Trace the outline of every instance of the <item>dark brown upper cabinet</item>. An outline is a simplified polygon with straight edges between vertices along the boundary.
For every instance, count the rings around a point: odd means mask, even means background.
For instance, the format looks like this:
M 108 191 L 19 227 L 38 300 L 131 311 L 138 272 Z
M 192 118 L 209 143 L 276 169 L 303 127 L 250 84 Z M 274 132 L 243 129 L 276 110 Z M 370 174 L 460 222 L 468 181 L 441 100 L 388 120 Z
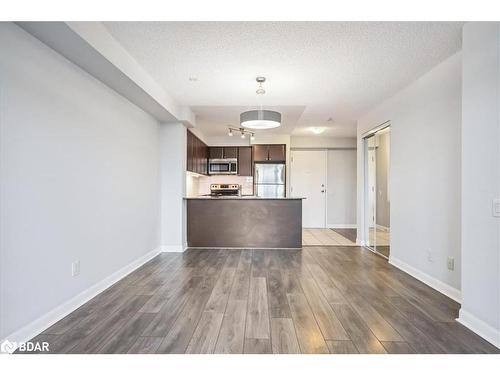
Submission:
M 266 145 L 254 145 L 253 148 L 253 157 L 255 162 L 269 161 L 268 160 L 268 146 Z
M 186 162 L 187 160 L 186 169 L 188 171 L 193 171 L 194 157 L 194 137 L 191 132 L 187 129 L 187 155 Z
M 223 147 L 209 147 L 209 159 L 222 159 L 223 157 Z
M 186 169 L 189 171 L 200 174 L 208 174 L 208 146 L 192 133 L 191 131 L 187 130 L 187 150 Z
M 209 147 L 209 158 L 212 159 L 236 159 L 238 156 L 238 147 Z
M 223 150 L 223 158 L 229 159 L 233 159 L 238 158 L 238 147 L 224 147 Z
M 238 147 L 238 175 L 243 176 L 252 176 L 253 174 L 252 146 L 244 146 L 242 147 Z
M 286 162 L 286 146 L 283 144 L 273 144 L 271 145 L 253 145 L 253 158 L 255 162 Z

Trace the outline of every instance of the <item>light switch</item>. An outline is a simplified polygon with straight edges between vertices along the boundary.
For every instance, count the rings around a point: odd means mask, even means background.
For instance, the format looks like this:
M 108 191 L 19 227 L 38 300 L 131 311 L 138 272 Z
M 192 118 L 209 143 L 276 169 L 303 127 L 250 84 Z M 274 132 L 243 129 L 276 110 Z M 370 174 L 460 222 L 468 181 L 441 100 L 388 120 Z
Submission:
M 72 276 L 75 277 L 79 275 L 80 273 L 80 261 L 78 260 L 72 263 Z
M 495 217 L 500 217 L 500 199 L 494 199 L 493 202 L 492 209 L 494 218 Z

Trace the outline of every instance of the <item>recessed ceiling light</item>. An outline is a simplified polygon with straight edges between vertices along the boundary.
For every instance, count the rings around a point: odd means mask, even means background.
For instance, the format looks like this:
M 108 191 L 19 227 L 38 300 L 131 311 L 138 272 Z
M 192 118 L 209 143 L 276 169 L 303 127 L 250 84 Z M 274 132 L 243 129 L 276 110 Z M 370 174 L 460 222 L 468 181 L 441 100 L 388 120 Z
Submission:
M 309 129 L 312 133 L 316 134 L 320 134 L 324 132 L 325 130 L 325 128 L 317 127 L 312 127 Z

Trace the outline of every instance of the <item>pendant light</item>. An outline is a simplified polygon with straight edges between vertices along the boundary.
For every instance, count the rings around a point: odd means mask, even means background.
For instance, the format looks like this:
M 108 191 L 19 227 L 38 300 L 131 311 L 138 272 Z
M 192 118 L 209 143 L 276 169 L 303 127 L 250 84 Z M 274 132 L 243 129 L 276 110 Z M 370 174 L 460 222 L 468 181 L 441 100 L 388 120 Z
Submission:
M 255 110 L 247 111 L 240 114 L 240 125 L 245 128 L 256 129 L 258 130 L 263 129 L 270 129 L 279 127 L 281 124 L 281 113 L 275 111 L 265 110 L 263 108 L 262 101 L 262 97 L 265 93 L 265 89 L 262 86 L 266 79 L 265 77 L 257 77 L 256 79 L 258 86 L 256 92 L 259 97 L 260 101 L 260 110 Z

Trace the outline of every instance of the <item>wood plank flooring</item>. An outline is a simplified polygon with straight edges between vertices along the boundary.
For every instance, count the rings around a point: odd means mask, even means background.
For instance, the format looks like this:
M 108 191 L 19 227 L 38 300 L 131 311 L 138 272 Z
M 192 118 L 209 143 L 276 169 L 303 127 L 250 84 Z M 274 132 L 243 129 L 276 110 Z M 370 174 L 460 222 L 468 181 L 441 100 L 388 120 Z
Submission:
M 189 250 L 184 253 L 162 253 L 36 337 L 31 341 L 49 341 L 50 353 L 341 353 L 495 353 L 500 351 L 455 321 L 459 308 L 458 304 L 390 265 L 382 258 L 360 247 L 323 247 L 319 246 L 293 250 Z

